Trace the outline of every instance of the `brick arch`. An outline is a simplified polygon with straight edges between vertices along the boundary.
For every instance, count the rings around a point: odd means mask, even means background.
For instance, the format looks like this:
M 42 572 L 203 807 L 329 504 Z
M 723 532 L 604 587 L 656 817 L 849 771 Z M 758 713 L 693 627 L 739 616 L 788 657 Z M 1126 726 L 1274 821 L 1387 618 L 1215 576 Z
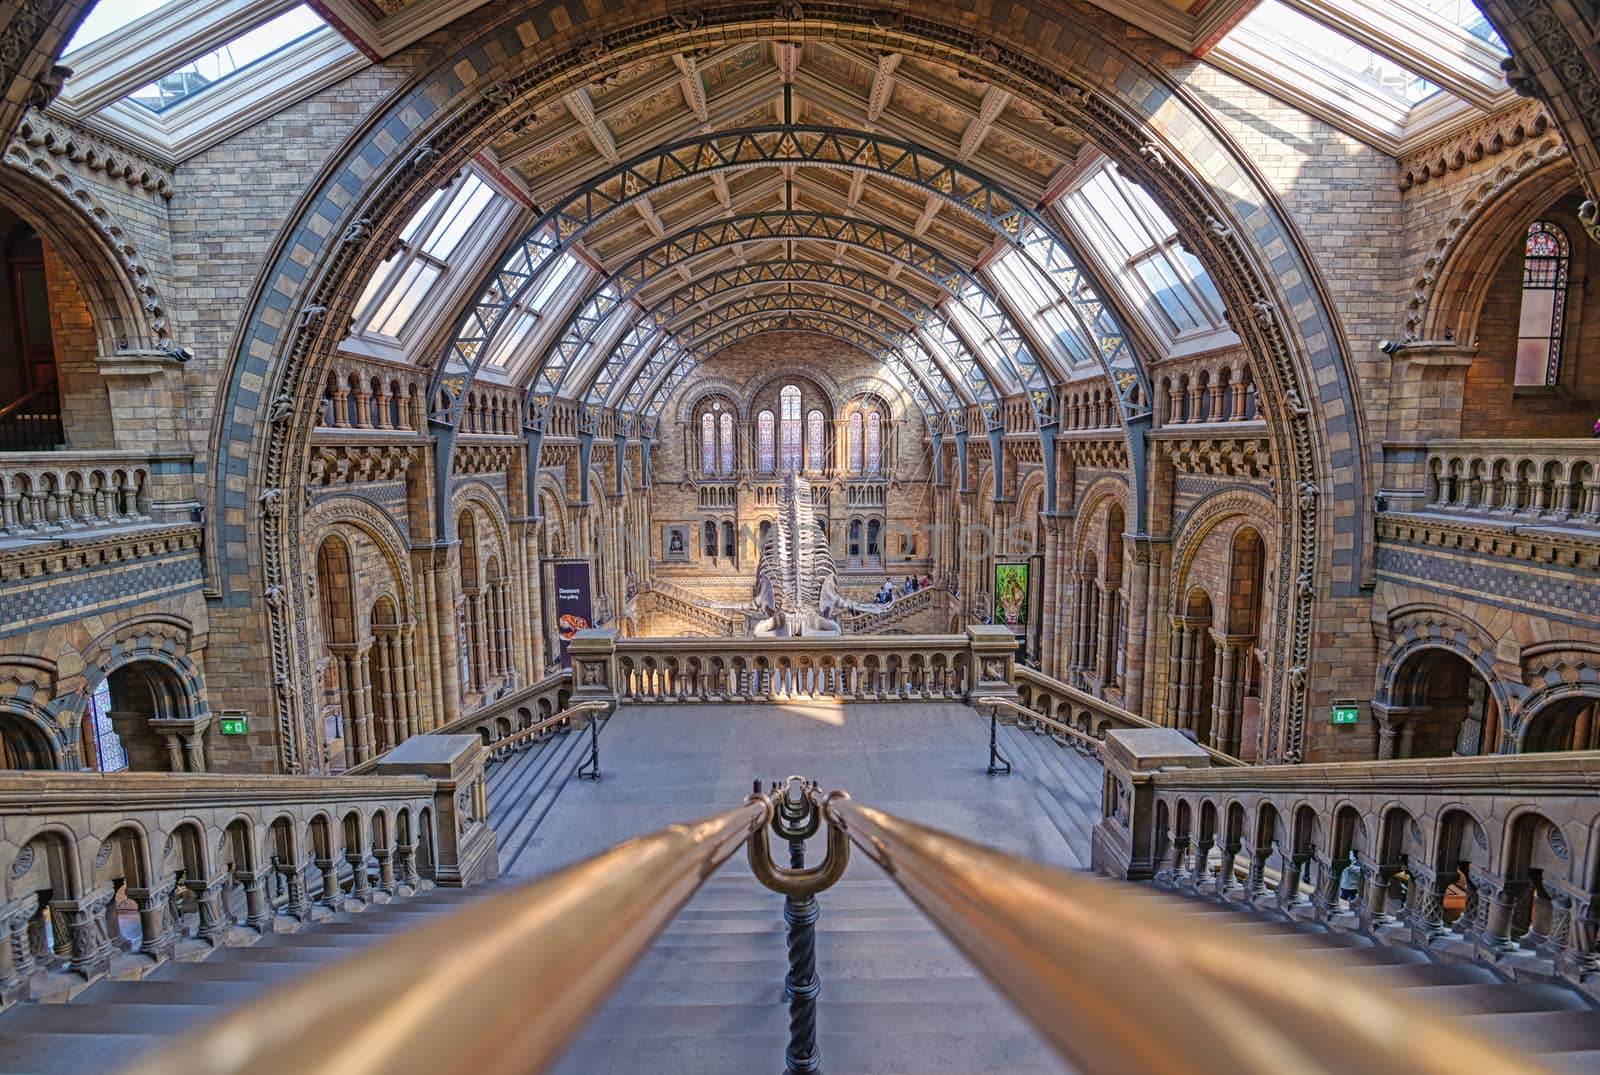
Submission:
M 722 398 L 732 406 L 736 421 L 746 418 L 741 400 L 742 388 L 724 378 L 710 378 L 703 381 L 690 383 L 691 390 L 680 397 L 677 412 L 678 424 L 685 425 L 691 421 L 702 405 L 714 398 Z
M 0 28 L 0 136 L 10 136 L 27 108 L 44 106 L 58 91 L 65 74 L 55 61 L 94 0 L 21 0 L 10 5 L 9 19 Z
M 409 564 L 409 542 L 391 515 L 379 505 L 365 497 L 352 494 L 341 494 L 319 502 L 303 518 L 306 547 L 312 549 L 319 548 L 322 540 L 339 526 L 349 526 L 372 540 L 384 557 L 398 592 L 401 620 L 416 617 L 417 607 Z
M 1322 278 L 1281 201 L 1223 128 L 1176 78 L 1129 51 L 1130 45 L 1122 23 L 1080 4 L 1065 21 L 1056 9 L 1014 12 L 1008 25 L 1031 28 L 991 36 L 949 10 L 886 14 L 843 5 L 799 12 L 801 27 L 726 0 L 675 18 L 655 9 L 625 8 L 594 19 L 577 0 L 551 0 L 510 16 L 485 8 L 458 23 L 458 49 L 399 89 L 356 130 L 303 198 L 263 271 L 238 333 L 214 433 L 218 452 L 209 518 L 220 521 L 213 548 L 245 548 L 255 524 L 268 587 L 300 572 L 302 552 L 292 539 L 302 477 L 283 465 L 307 439 L 319 376 L 365 277 L 414 208 L 481 143 L 514 124 L 518 114 L 631 59 L 682 51 L 697 44 L 796 32 L 835 36 L 961 66 L 1065 119 L 1140 178 L 1173 217 L 1187 243 L 1210 268 L 1257 368 L 1256 382 L 1273 421 L 1273 451 L 1283 462 L 1282 498 L 1300 505 L 1279 547 L 1295 574 L 1326 573 L 1334 597 L 1359 596 L 1365 530 L 1352 525 L 1353 546 L 1334 549 L 1330 518 L 1359 516 L 1367 504 L 1362 413 L 1341 329 Z M 1272 701 L 1295 729 L 1286 756 L 1298 758 L 1316 595 L 1280 588 Z M 249 604 L 251 563 L 241 557 L 221 565 L 219 585 L 225 605 Z M 271 386 L 261 398 L 283 402 L 288 421 L 268 426 L 242 386 L 257 381 Z M 270 610 L 274 640 L 296 631 L 297 607 Z M 257 476 L 254 490 L 231 489 L 220 478 L 240 467 Z M 293 676 L 292 662 L 274 645 L 275 672 Z M 1055 68 L 1068 53 L 1080 58 L 1069 75 Z M 366 163 L 374 154 L 391 164 L 376 174 Z M 1161 62 L 1180 66 L 1183 56 L 1161 49 Z M 550 26 L 568 26 L 529 47 Z M 250 511 L 252 493 L 265 510 Z
M 1245 489 L 1228 489 L 1211 494 L 1190 508 L 1174 528 L 1174 547 L 1170 576 L 1173 580 L 1168 610 L 1175 615 L 1180 613 L 1179 603 L 1182 591 L 1192 574 L 1194 562 L 1206 537 L 1217 527 L 1231 519 L 1242 518 L 1259 534 L 1269 550 L 1276 546 L 1275 506 L 1264 495 Z
M 69 172 L 56 166 L 48 155 L 15 142 L 6 149 L 0 169 L 0 197 L 49 242 L 70 269 L 91 311 L 102 353 L 111 354 L 119 350 L 164 349 L 173 346 L 166 305 L 127 231 L 91 188 Z
M 1462 341 L 1475 340 L 1478 315 L 1497 270 L 1520 226 L 1525 228 L 1531 214 L 1579 186 L 1566 149 L 1555 137 L 1548 137 L 1518 155 L 1516 159 L 1473 188 L 1447 221 L 1413 285 L 1405 327 L 1408 337 L 1435 340 L 1449 336 Z
M 1449 610 L 1427 606 L 1411 606 L 1391 616 L 1389 627 L 1394 637 L 1378 665 L 1376 701 L 1381 704 L 1395 704 L 1399 675 L 1411 658 L 1427 650 L 1445 651 L 1461 657 L 1483 678 L 1495 700 L 1503 720 L 1509 724 L 1526 689 L 1519 684 L 1512 686 L 1495 670 L 1495 640 L 1479 625 Z

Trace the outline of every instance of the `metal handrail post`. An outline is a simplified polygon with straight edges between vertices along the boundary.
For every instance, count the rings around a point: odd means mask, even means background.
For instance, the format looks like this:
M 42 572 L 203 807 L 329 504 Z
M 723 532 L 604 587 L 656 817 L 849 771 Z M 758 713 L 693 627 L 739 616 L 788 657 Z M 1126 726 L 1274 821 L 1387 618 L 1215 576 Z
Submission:
M 588 722 L 590 738 L 589 756 L 577 771 L 577 776 L 581 779 L 600 780 L 601 775 L 598 740 L 598 730 L 599 720 L 597 716 L 591 715 Z
M 998 706 L 990 705 L 989 755 L 987 775 L 1010 775 L 1012 771 L 1012 764 L 999 749 L 997 741 L 998 719 Z

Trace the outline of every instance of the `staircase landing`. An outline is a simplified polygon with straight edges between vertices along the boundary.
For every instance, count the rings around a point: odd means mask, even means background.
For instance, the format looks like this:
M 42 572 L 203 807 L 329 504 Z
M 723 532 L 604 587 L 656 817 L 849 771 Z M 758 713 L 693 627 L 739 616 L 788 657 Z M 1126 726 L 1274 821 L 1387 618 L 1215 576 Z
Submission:
M 1088 868 L 1088 826 L 1070 840 L 1036 803 L 1042 795 L 1078 806 L 1075 821 L 1099 817 L 1100 764 L 1044 743 L 1056 756 L 1051 767 L 1018 764 L 1012 776 L 986 776 L 988 723 L 963 703 L 897 703 L 836 705 L 623 705 L 601 733 L 602 781 L 569 781 L 532 838 L 513 848 L 502 839 L 504 872 L 532 876 L 581 860 L 626 839 L 735 805 L 750 792 L 752 777 L 770 781 L 798 773 L 871 804 L 1012 853 L 1066 868 Z

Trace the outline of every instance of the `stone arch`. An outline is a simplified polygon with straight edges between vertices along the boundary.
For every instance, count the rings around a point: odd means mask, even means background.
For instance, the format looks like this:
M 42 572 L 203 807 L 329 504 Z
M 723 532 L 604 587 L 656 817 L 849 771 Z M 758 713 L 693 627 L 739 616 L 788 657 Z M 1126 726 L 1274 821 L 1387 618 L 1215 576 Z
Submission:
M 1539 208 L 1578 187 L 1577 174 L 1569 172 L 1570 162 L 1566 147 L 1553 134 L 1530 147 L 1474 187 L 1444 226 L 1413 285 L 1407 308 L 1406 331 L 1409 338 L 1473 340 L 1476 336 L 1477 316 L 1497 269 L 1519 227 L 1526 228 L 1527 218 Z
M 303 521 L 308 547 L 316 548 L 327 534 L 334 532 L 340 525 L 355 528 L 374 542 L 384 557 L 397 590 L 402 620 L 415 617 L 416 607 L 409 561 L 409 541 L 391 514 L 367 498 L 354 495 L 339 495 L 320 502 L 305 514 Z
M 73 273 L 94 318 L 101 352 L 109 355 L 121 350 L 165 350 L 174 346 L 166 306 L 145 263 L 134 246 L 132 237 L 91 187 L 50 159 L 49 154 L 20 141 L 12 141 L 4 153 L 5 168 L 0 168 L 0 197 L 50 242 Z
M 1213 275 L 1259 368 L 1256 381 L 1275 419 L 1274 450 L 1287 464 L 1280 495 L 1299 504 L 1292 533 L 1280 536 L 1280 554 L 1298 576 L 1324 568 L 1335 596 L 1357 594 L 1365 551 L 1362 528 L 1353 526 L 1354 546 L 1333 550 L 1329 518 L 1365 511 L 1365 461 L 1334 469 L 1321 445 L 1361 443 L 1363 419 L 1341 331 L 1323 283 L 1286 211 L 1224 130 L 1173 77 L 1132 55 L 1087 11 L 1072 26 L 1097 47 L 1073 49 L 1083 59 L 1068 77 L 1049 66 L 1059 60 L 1046 32 L 990 37 L 977 28 L 937 22 L 936 17 L 841 10 L 811 31 L 842 34 L 961 66 L 1073 123 L 1118 162 L 1139 171 Z M 388 240 L 443 176 L 458 167 L 481 139 L 510 127 L 521 107 L 541 106 L 561 89 L 592 78 L 629 56 L 681 51 L 700 42 L 784 31 L 790 22 L 729 4 L 696 9 L 689 23 L 627 9 L 602 18 L 618 23 L 616 34 L 578 8 L 566 14 L 571 26 L 530 51 L 518 36 L 519 17 L 467 16 L 457 52 L 424 72 L 373 113 L 319 177 L 318 190 L 360 191 L 331 200 L 308 192 L 259 282 L 230 354 L 235 357 L 215 430 L 219 453 L 211 517 L 220 521 L 214 548 L 245 548 L 251 520 L 258 526 L 267 585 L 299 573 L 301 554 L 291 539 L 297 496 L 281 500 L 290 520 L 276 510 L 249 515 L 247 497 L 221 480 L 241 465 L 267 494 L 295 493 L 300 477 L 281 468 L 309 432 L 310 408 L 293 405 L 314 386 L 361 280 L 386 249 Z M 1272 699 L 1291 729 L 1283 756 L 1298 761 L 1315 595 L 1279 587 L 1280 673 L 1295 664 L 1303 674 L 1275 676 Z M 300 421 L 264 428 L 262 413 L 234 405 L 245 377 L 271 385 L 264 398 L 285 399 Z M 249 563 L 225 562 L 220 589 L 237 604 L 248 594 Z M 298 609 L 270 610 L 274 638 L 292 636 Z M 364 162 L 379 137 L 391 147 L 380 156 L 396 166 L 374 174 Z M 279 333 L 282 310 L 318 312 L 293 333 Z M 345 206 L 338 220 L 310 222 L 311 207 Z M 506 57 L 502 68 L 482 70 L 485 56 Z M 1052 12 L 1040 12 L 1041 24 L 1062 29 Z M 464 70 L 479 74 L 469 87 L 460 82 Z M 1292 296 L 1283 281 L 1299 278 Z

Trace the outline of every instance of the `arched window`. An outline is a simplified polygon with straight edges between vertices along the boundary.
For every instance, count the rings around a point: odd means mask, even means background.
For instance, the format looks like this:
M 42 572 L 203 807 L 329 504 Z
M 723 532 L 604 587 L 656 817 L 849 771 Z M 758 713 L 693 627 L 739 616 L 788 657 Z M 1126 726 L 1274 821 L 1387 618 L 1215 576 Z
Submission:
M 850 519 L 849 528 L 849 558 L 858 559 L 861 555 L 861 544 L 862 528 L 861 519 Z
M 735 529 L 732 521 L 724 521 L 721 525 L 724 557 L 731 559 L 735 556 Z
M 876 518 L 868 520 L 867 533 L 867 548 L 866 553 L 869 558 L 876 558 L 881 556 L 880 541 L 881 521 Z
M 721 448 L 720 469 L 723 474 L 730 475 L 734 472 L 735 447 L 734 424 L 733 415 L 729 412 L 724 412 L 720 417 L 721 437 Z
M 801 391 L 796 385 L 784 386 L 780 394 L 782 461 L 782 467 L 785 472 L 802 469 L 801 446 Z
M 1565 231 L 1549 221 L 1536 221 L 1529 227 L 1526 238 L 1515 384 L 1521 386 L 1552 386 L 1558 383 L 1562 353 L 1562 341 L 1569 269 L 1569 243 Z
M 703 554 L 708 558 L 716 558 L 718 545 L 718 532 L 716 522 L 708 520 L 703 523 Z
M 881 415 L 877 410 L 867 412 L 866 421 L 866 441 L 865 454 L 866 472 L 875 475 L 881 471 L 882 459 L 882 444 Z
M 807 444 L 807 470 L 818 471 L 825 469 L 824 416 L 820 410 L 814 409 L 807 414 L 806 438 Z
M 863 416 L 859 410 L 850 415 L 847 436 L 847 444 L 850 472 L 860 474 L 863 469 Z
M 703 415 L 701 425 L 701 461 L 702 471 L 707 474 L 714 473 L 716 466 L 717 453 L 716 434 L 716 421 L 712 413 L 708 411 Z
M 773 413 L 769 410 L 762 410 L 757 417 L 758 463 L 758 469 L 763 472 L 772 472 L 775 468 L 775 426 Z

